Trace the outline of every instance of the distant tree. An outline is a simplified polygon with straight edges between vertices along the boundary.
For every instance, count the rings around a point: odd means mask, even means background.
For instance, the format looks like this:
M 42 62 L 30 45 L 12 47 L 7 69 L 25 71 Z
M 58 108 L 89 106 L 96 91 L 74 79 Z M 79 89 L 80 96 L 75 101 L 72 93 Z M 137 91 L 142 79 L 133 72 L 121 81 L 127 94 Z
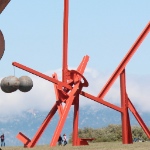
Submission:
M 81 138 L 94 138 L 96 139 L 92 142 L 106 142 L 117 141 L 121 141 L 122 139 L 122 129 L 121 125 L 117 125 L 111 124 L 106 127 L 100 128 L 94 128 L 96 129 L 92 128 L 86 127 L 82 129 L 79 129 L 78 136 Z M 148 140 L 148 139 L 144 132 L 141 128 L 142 127 L 137 126 L 133 126 L 132 128 L 131 126 L 133 140 L 135 138 L 138 138 L 144 141 Z M 69 138 L 69 142 L 73 141 L 72 140 L 72 133 Z

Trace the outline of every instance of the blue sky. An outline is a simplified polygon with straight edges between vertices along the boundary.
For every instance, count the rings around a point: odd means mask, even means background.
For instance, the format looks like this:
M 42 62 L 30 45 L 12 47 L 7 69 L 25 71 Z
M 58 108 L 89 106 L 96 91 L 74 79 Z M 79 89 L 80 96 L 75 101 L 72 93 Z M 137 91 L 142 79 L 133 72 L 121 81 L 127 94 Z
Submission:
M 75 68 L 78 66 L 84 55 L 89 55 L 90 57 L 85 76 L 89 80 L 90 86 L 86 90 L 90 93 L 97 95 L 130 48 L 150 20 L 150 1 L 148 0 L 138 2 L 135 0 L 118 1 L 82 0 L 70 0 L 69 21 L 69 39 L 68 64 L 69 68 Z M 3 78 L 10 75 L 14 75 L 14 68 L 11 63 L 15 61 L 39 71 L 43 73 L 51 75 L 54 71 L 58 73 L 61 80 L 62 56 L 62 46 L 63 12 L 63 0 L 46 0 L 42 1 L 38 0 L 12 0 L 0 16 L 0 30 L 3 32 L 6 46 L 4 55 L 0 63 L 1 73 L 0 77 Z M 149 34 L 126 68 L 128 92 L 135 104 L 141 108 L 141 111 L 148 111 L 150 94 L 149 96 L 150 71 L 149 67 L 150 45 L 150 36 Z M 48 104 L 53 103 L 55 98 L 52 84 L 46 81 L 40 79 L 16 67 L 15 74 L 18 78 L 23 75 L 30 75 L 35 83 L 32 91 L 28 93 L 14 92 L 16 93 L 6 94 L 0 91 L 2 97 L 0 101 L 1 106 L 10 108 L 10 112 L 16 110 L 16 105 L 18 105 L 17 112 L 32 108 L 43 110 L 49 110 Z M 118 103 L 119 95 L 119 83 L 117 82 L 106 97 L 110 102 Z M 86 104 L 91 104 L 91 100 L 86 100 L 81 102 L 83 106 Z M 7 114 L 4 108 L 3 113 Z M 49 88 L 52 91 L 45 90 Z M 40 101 L 44 99 L 44 103 Z M 145 102 L 142 101 L 144 98 Z

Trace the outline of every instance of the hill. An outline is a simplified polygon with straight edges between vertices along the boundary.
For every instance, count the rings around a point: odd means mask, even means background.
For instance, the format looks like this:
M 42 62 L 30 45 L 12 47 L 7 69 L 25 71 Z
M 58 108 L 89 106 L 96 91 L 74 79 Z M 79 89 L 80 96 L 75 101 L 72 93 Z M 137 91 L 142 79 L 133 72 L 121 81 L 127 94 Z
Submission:
M 4 133 L 6 138 L 6 146 L 21 146 L 22 144 L 16 137 L 16 136 L 20 131 L 26 135 L 30 138 L 32 138 L 43 121 L 48 113 L 49 112 L 40 112 L 37 110 L 28 110 L 19 115 L 11 116 L 0 117 L 0 130 L 1 134 Z M 87 128 L 98 128 L 105 127 L 111 124 L 116 124 L 120 125 L 121 123 L 121 114 L 113 110 L 100 107 L 99 108 L 87 107 L 80 108 L 79 128 L 82 129 L 86 127 Z M 44 144 L 49 144 L 51 140 L 54 131 L 57 124 L 58 118 L 58 114 L 56 114 L 49 125 L 46 130 L 43 134 L 38 143 L 39 145 Z M 69 139 L 69 136 L 72 132 L 73 111 L 72 109 L 71 109 L 68 116 L 63 130 L 62 133 L 66 133 Z M 150 120 L 149 118 L 150 114 L 144 114 L 141 115 L 148 126 L 150 126 Z M 133 126 L 137 126 L 138 124 L 134 118 L 130 113 L 131 117 L 131 125 Z

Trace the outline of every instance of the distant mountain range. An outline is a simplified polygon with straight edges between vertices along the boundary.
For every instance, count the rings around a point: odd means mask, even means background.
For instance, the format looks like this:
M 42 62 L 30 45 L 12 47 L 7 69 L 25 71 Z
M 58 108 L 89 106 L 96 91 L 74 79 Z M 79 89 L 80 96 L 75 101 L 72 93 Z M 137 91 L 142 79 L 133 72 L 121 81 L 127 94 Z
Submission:
M 20 131 L 26 135 L 28 137 L 32 139 L 32 138 L 41 124 L 45 118 L 47 116 L 48 112 L 41 112 L 37 110 L 29 110 L 17 116 L 7 117 L 7 120 L 0 118 L 1 122 L 0 123 L 0 134 L 4 133 L 5 134 L 5 138 L 6 146 L 10 146 L 23 145 L 16 137 L 16 136 Z M 80 128 L 88 127 L 95 128 L 99 128 L 107 126 L 110 124 L 121 124 L 121 114 L 116 111 L 113 110 L 105 107 L 94 108 L 92 107 L 87 106 L 80 108 L 79 127 Z M 59 118 L 58 114 L 56 113 L 54 117 L 38 142 L 38 145 L 49 144 L 50 142 Z M 69 135 L 71 134 L 72 130 L 73 114 L 73 110 L 71 109 L 68 116 L 63 130 L 61 134 L 66 133 L 69 140 Z M 150 114 L 145 113 L 141 115 L 147 126 L 150 126 Z M 138 125 L 138 124 L 134 117 L 130 114 L 131 121 L 131 125 Z

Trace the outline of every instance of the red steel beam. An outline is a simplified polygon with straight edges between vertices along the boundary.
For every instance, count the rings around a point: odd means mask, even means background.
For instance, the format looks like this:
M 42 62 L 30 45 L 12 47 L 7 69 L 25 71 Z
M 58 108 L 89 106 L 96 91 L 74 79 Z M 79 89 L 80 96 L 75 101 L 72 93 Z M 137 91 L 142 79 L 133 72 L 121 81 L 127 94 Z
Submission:
M 85 56 L 84 56 L 80 64 L 77 69 L 77 71 L 81 74 L 83 74 L 86 66 L 87 66 L 87 64 L 89 60 L 89 56 L 87 55 Z
M 134 54 L 137 50 L 138 48 L 145 38 L 150 31 L 150 22 L 149 22 L 143 31 L 135 42 L 126 55 L 123 59 L 122 61 L 112 75 L 101 91 L 98 95 L 98 97 L 103 98 L 111 87 L 117 78 L 120 74 L 125 68 L 128 63 Z
M 72 145 L 74 146 L 78 146 L 78 128 L 79 114 L 79 95 L 77 95 L 74 101 L 74 111 L 73 126 L 72 141 Z
M 88 87 L 88 82 L 87 81 L 83 75 L 84 72 L 86 67 L 89 60 L 89 56 L 87 55 L 85 56 L 84 56 L 79 66 L 78 67 L 76 72 L 78 73 L 78 77 L 77 75 L 76 79 L 73 80 L 80 80 L 82 78 L 87 84 Z M 73 70 L 72 69 L 72 71 L 73 71 Z
M 60 100 L 59 91 L 57 87 L 57 84 L 54 84 L 54 88 L 56 97 L 57 108 L 58 110 L 59 116 L 60 118 L 62 113 L 63 109 L 63 108 L 62 104 Z M 54 78 L 58 80 L 57 75 L 55 72 L 53 75 L 53 79 Z
M 31 140 L 25 136 L 25 135 L 20 132 L 19 133 L 17 136 L 18 139 L 24 143 L 25 147 L 31 148 L 35 146 L 35 145 L 38 141 L 41 136 L 51 120 L 55 113 L 56 113 L 57 109 L 57 105 L 56 102 L 50 111 L 40 127 L 39 128 L 38 130 L 32 139 L 33 140 Z
M 73 124 L 74 128 L 74 132 L 73 130 L 74 136 L 73 142 L 76 146 L 78 143 L 78 136 L 76 136 L 78 131 L 78 115 L 79 111 L 78 113 L 79 103 L 79 95 L 82 88 L 80 81 L 82 77 L 85 83 L 86 81 L 86 79 L 82 76 L 84 75 L 82 75 L 84 71 L 86 66 L 89 59 L 89 56 L 85 56 L 82 60 L 77 70 L 79 71 L 77 71 L 71 70 L 70 72 L 76 75 L 72 77 L 73 81 L 77 81 L 78 82 L 74 83 L 74 87 L 73 88 L 68 95 L 69 97 L 70 98 L 66 99 L 66 104 L 64 108 L 57 126 L 55 131 L 54 134 L 54 135 L 50 144 L 51 147 L 56 145 L 58 138 L 61 132 L 65 122 L 67 116 L 71 106 L 73 103 L 74 102 L 75 102 L 74 117 L 74 122 Z M 88 85 L 88 84 L 89 83 L 85 84 Z
M 0 29 L 0 60 L 2 58 L 5 48 L 5 42 L 4 37 Z
M 72 145 L 75 146 L 79 146 L 80 144 L 80 140 L 78 136 L 78 130 L 79 114 L 79 94 L 81 93 L 78 93 L 75 98 L 74 101 L 74 111 L 73 126 L 72 141 Z M 87 55 L 85 56 L 84 56 L 80 64 L 77 69 L 77 73 L 78 72 L 81 74 L 83 74 L 85 70 L 87 63 L 89 59 L 89 56 Z M 78 76 L 78 80 L 82 79 L 81 78 L 81 76 Z
M 17 67 L 21 69 L 31 73 L 44 79 L 52 82 L 58 85 L 60 84 L 61 85 L 64 87 L 65 87 L 71 90 L 73 88 L 71 86 L 66 83 L 60 81 L 55 79 L 55 78 L 50 77 L 44 74 L 32 69 L 28 67 L 23 65 L 16 62 L 13 62 L 12 65 Z
M 128 100 L 126 92 L 126 83 L 125 72 L 125 68 L 122 73 L 120 75 L 120 81 L 121 97 L 121 105 L 123 112 L 121 113 L 122 125 L 122 140 L 123 144 L 126 144 L 133 143 L 132 140 L 132 135 L 131 131 L 130 120 L 128 110 Z
M 150 132 L 148 128 L 140 116 L 136 110 L 134 106 L 128 97 L 128 107 L 132 113 L 133 114 L 140 125 L 141 126 L 148 137 L 149 139 L 150 137 Z
M 40 127 L 36 133 L 33 138 L 27 146 L 28 147 L 30 148 L 35 146 L 35 145 L 38 141 L 41 136 L 50 122 L 57 110 L 57 103 L 55 103 L 51 110 L 45 119 Z
M 98 97 L 96 97 L 90 94 L 83 91 L 82 91 L 79 93 L 83 96 L 95 101 L 102 104 L 115 110 L 119 112 L 122 112 L 123 111 L 122 108 L 119 107 L 104 100 Z
M 78 92 L 79 88 L 79 83 L 80 85 L 79 81 L 73 88 L 71 92 L 69 93 L 69 97 L 66 101 L 66 104 L 63 110 L 63 112 L 60 119 L 59 120 L 58 124 L 55 131 L 50 144 L 51 147 L 56 146 L 56 144 L 60 135 L 65 122 L 71 106 L 75 97 L 77 92 Z
M 11 0 L 0 0 L 0 15 L 2 12 L 8 4 L 10 1 Z
M 63 33 L 63 59 L 62 74 L 62 80 L 63 82 L 67 82 L 66 73 L 67 75 L 68 67 L 68 62 L 67 64 L 68 58 L 68 21 L 69 7 L 69 0 L 64 0 L 64 18 Z

